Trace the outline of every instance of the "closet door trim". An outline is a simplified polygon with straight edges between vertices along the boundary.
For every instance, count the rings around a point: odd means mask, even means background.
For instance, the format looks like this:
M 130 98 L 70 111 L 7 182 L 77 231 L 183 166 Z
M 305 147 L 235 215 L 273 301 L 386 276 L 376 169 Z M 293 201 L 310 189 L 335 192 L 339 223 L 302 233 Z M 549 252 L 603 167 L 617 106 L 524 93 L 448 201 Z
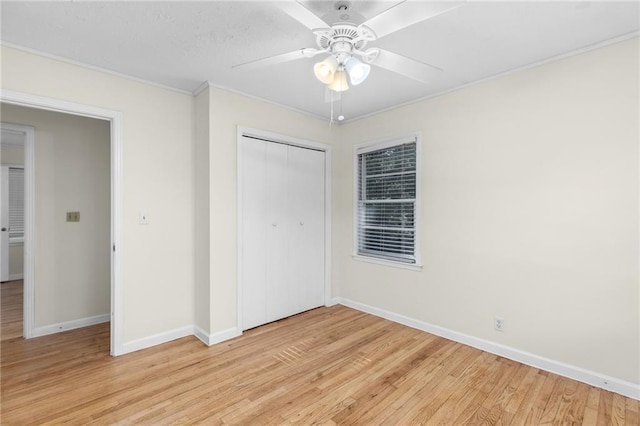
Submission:
M 325 152 L 325 210 L 324 214 L 325 228 L 324 240 L 325 246 L 324 269 L 324 302 L 326 307 L 334 304 L 331 295 L 331 221 L 332 202 L 331 185 L 331 147 L 327 144 L 296 138 L 289 136 L 243 126 L 237 126 L 237 133 L 237 225 L 237 330 L 243 330 L 243 226 L 242 219 L 243 207 L 242 203 L 243 197 L 243 162 L 241 148 L 243 138 L 257 139 L 273 143 L 279 143 L 298 147 Z

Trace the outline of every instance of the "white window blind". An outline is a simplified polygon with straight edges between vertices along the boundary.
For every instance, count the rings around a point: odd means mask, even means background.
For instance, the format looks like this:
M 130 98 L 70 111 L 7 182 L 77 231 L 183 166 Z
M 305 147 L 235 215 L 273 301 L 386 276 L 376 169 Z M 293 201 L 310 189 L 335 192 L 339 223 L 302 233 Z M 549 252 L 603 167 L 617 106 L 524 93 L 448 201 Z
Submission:
M 24 168 L 10 167 L 8 171 L 9 189 L 8 193 L 9 199 L 9 238 L 11 239 L 24 237 Z
M 357 151 L 358 175 L 358 193 L 357 254 L 412 264 L 416 264 L 416 181 L 417 173 L 416 140 L 411 142 L 369 151 L 361 150 Z

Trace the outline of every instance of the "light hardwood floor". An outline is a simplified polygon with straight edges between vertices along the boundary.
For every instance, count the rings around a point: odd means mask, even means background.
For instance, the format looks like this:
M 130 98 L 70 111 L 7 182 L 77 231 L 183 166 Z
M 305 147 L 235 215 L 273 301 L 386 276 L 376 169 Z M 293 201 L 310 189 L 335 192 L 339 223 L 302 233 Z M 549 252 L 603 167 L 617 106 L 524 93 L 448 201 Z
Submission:
M 116 358 L 109 357 L 109 324 L 103 324 L 26 341 L 19 337 L 2 341 L 1 366 L 2 381 L 1 420 L 2 425 L 47 424 L 174 424 L 251 424 L 262 425 L 295 422 L 302 424 L 513 424 L 619 424 L 638 425 L 639 402 L 341 306 L 321 308 L 245 332 L 244 336 L 208 348 L 192 336 Z
M 23 280 L 18 280 L 0 283 L 0 296 L 1 300 L 0 323 L 0 339 L 5 340 L 23 336 Z

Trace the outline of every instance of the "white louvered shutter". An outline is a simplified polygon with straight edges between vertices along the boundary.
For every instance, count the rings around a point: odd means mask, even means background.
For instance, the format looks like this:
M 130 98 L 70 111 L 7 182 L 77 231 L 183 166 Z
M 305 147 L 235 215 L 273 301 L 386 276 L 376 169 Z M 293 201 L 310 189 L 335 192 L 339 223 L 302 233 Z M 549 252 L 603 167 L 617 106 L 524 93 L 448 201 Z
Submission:
M 10 167 L 8 172 L 9 178 L 9 238 L 24 238 L 24 169 L 14 167 Z

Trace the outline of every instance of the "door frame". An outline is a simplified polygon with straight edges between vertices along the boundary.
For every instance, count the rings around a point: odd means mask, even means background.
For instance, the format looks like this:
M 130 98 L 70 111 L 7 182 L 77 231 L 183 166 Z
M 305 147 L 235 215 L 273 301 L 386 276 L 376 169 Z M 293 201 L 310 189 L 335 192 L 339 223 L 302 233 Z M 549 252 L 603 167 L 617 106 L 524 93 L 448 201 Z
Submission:
M 331 222 L 332 203 L 331 168 L 331 146 L 326 144 L 297 138 L 263 130 L 242 126 L 237 126 L 236 152 L 237 160 L 237 274 L 237 329 L 241 334 L 243 330 L 243 282 L 242 269 L 243 265 L 242 224 L 243 167 L 240 146 L 243 135 L 254 137 L 268 141 L 323 151 L 325 155 L 325 232 L 324 239 L 325 245 L 324 268 L 325 281 L 324 286 L 324 302 L 326 307 L 336 304 L 331 295 L 331 237 L 332 233 Z
M 0 122 L 0 129 L 4 132 L 15 135 L 19 135 L 20 141 L 0 141 L 2 147 L 8 147 L 12 146 L 21 148 L 23 152 L 22 157 L 22 164 L 12 164 L 10 163 L 2 165 L 2 190 L 0 190 L 2 201 L 2 213 L 0 213 L 0 218 L 6 215 L 8 220 L 8 194 L 9 190 L 8 173 L 9 169 L 13 167 L 25 170 L 25 149 L 33 149 L 32 144 L 34 132 L 33 128 L 28 126 L 14 125 Z M 0 261 L 3 266 L 2 271 L 8 280 L 24 279 L 24 270 L 19 277 L 12 277 L 9 273 L 9 262 L 12 243 L 9 237 L 9 231 L 7 234 L 2 236 L 2 240 L 6 240 L 6 254 L 5 251 L 5 242 L 0 243 Z M 24 234 L 22 239 L 23 253 L 24 251 Z M 25 145 L 29 139 L 29 147 L 25 148 Z M 25 214 L 24 209 L 23 205 L 23 214 Z M 26 220 L 25 216 L 22 221 Z M 27 194 L 23 193 L 23 196 Z
M 114 357 L 123 353 L 122 345 L 123 326 L 122 283 L 122 266 L 123 192 L 122 172 L 123 166 L 122 158 L 123 144 L 123 112 L 98 107 L 4 89 L 0 89 L 0 99 L 3 103 L 103 120 L 110 122 L 110 141 L 111 221 L 111 275 L 110 279 L 111 289 L 110 354 Z M 35 326 L 34 270 L 35 262 L 34 239 L 35 231 L 35 132 L 32 127 L 31 137 L 27 134 L 25 142 L 25 246 L 24 271 L 24 338 L 32 338 Z M 3 127 L 10 125 L 3 123 Z

